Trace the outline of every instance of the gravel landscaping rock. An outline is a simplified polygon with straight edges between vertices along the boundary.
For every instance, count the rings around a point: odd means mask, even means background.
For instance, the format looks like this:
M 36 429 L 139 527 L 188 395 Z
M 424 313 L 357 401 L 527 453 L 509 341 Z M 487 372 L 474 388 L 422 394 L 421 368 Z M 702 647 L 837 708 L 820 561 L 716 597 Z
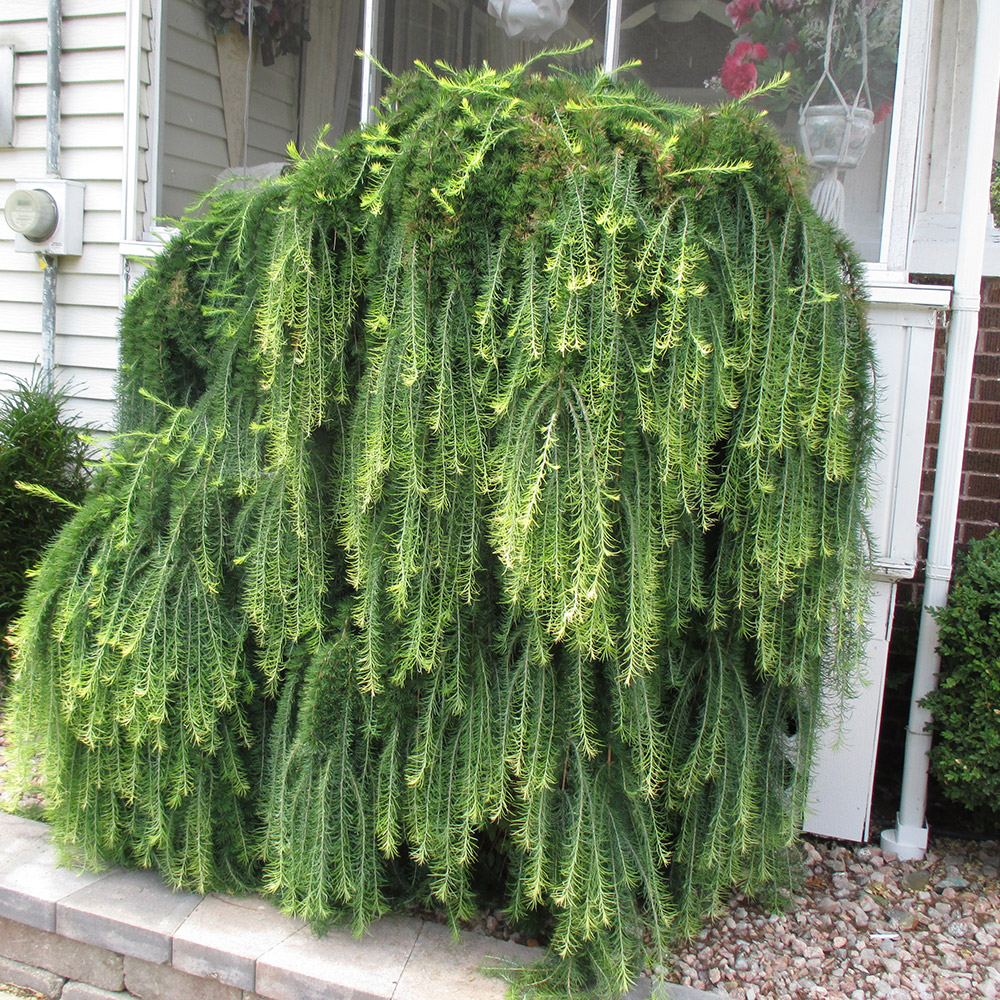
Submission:
M 740 895 L 733 895 L 722 914 L 675 957 L 675 981 L 737 1000 L 947 1000 L 1000 1000 L 1000 843 L 932 839 L 930 852 L 922 862 L 903 862 L 875 847 L 811 841 L 800 843 L 805 879 L 787 899 L 786 911 L 774 914 Z

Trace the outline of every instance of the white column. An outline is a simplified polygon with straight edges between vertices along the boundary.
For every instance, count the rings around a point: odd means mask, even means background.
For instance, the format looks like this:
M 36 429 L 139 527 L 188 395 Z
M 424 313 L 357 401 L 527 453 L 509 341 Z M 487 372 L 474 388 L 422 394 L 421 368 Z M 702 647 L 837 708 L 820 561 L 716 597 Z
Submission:
M 927 847 L 926 808 L 931 714 L 919 704 L 936 687 L 939 666 L 937 624 L 932 611 L 946 604 L 951 576 L 972 373 L 978 330 L 981 284 L 1000 73 L 1000 61 L 996 55 L 996 41 L 1000 36 L 1000 4 L 994 0 L 979 1 L 965 176 L 957 261 L 953 290 L 942 409 L 924 593 L 905 750 L 901 800 L 895 828 L 882 834 L 882 847 L 904 859 L 923 859 Z

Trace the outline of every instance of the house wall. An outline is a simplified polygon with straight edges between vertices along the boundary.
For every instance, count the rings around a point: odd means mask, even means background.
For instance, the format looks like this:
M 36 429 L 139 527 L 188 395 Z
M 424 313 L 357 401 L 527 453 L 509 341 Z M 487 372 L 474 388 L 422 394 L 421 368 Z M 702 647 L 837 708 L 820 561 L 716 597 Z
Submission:
M 946 353 L 947 328 L 940 320 L 936 332 L 918 511 L 918 565 L 913 578 L 899 582 L 888 660 L 888 673 L 877 754 L 876 807 L 888 821 L 897 806 L 909 712 L 914 659 L 918 641 L 925 568 L 939 436 Z M 955 540 L 958 548 L 996 528 L 1000 519 L 1000 278 L 986 278 L 983 285 L 979 332 L 971 388 L 966 442 Z M 933 283 L 948 282 L 949 277 L 930 277 Z M 952 820 L 939 817 L 936 821 L 950 824 Z
M 63 0 L 61 177 L 85 183 L 84 254 L 58 259 L 56 361 L 59 379 L 73 398 L 71 413 L 100 430 L 112 430 L 118 353 L 117 330 L 123 290 L 121 241 L 145 238 L 159 216 L 179 213 L 205 191 L 228 164 L 215 47 L 201 8 L 192 0 Z M 0 0 L 0 45 L 14 46 L 14 135 L 12 148 L 0 148 L 0 205 L 19 181 L 45 177 L 47 0 Z M 41 346 L 41 275 L 37 255 L 15 252 L 11 230 L 0 224 L 0 391 L 36 372 Z M 287 142 L 298 138 L 298 58 L 283 56 L 271 67 L 256 66 L 253 85 L 248 156 L 250 165 L 284 158 Z M 157 35 L 164 31 L 164 56 L 157 90 Z M 157 106 L 160 110 L 162 161 L 155 162 Z M 136 158 L 134 190 L 125 186 L 130 156 Z
M 215 183 L 220 172 L 229 166 L 216 45 L 199 0 L 164 0 L 162 64 L 163 81 L 160 180 L 160 199 L 155 211 L 161 215 L 177 217 Z M 258 58 L 253 70 L 249 117 L 247 162 L 248 166 L 285 159 L 288 141 L 298 141 L 298 98 L 299 58 L 282 54 L 271 67 L 261 65 Z
M 121 295 L 119 243 L 121 239 L 124 116 L 126 105 L 125 72 L 126 0 L 64 0 L 62 76 L 62 177 L 85 183 L 84 255 L 59 259 L 56 355 L 60 381 L 69 385 L 82 420 L 106 429 L 112 425 L 117 346 L 116 331 Z M 0 204 L 13 191 L 15 180 L 45 177 L 46 103 L 46 0 L 2 0 L 0 7 L 0 45 L 14 46 L 14 147 L 0 149 Z M 30 379 L 40 354 L 41 314 L 41 275 L 36 254 L 17 253 L 8 227 L 0 227 L 0 389 L 9 388 L 14 378 Z

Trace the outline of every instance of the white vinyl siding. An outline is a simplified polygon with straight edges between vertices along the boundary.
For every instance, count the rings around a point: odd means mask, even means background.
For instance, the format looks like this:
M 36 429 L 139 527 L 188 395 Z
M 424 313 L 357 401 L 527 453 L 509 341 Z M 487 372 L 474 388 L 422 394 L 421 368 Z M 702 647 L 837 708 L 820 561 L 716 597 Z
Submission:
M 56 360 L 59 380 L 73 395 L 72 411 L 103 430 L 112 428 L 117 361 L 117 323 L 121 298 L 122 189 L 125 92 L 125 0 L 64 0 L 62 76 L 61 176 L 85 183 L 84 254 L 58 259 Z M 46 0 L 4 0 L 0 9 L 0 42 L 15 49 L 14 147 L 0 150 L 0 203 L 7 198 L 17 180 L 45 177 Z M 14 378 L 31 379 L 40 353 L 41 311 L 41 276 L 36 255 L 15 252 L 9 229 L 0 225 L 0 390 L 10 387 Z

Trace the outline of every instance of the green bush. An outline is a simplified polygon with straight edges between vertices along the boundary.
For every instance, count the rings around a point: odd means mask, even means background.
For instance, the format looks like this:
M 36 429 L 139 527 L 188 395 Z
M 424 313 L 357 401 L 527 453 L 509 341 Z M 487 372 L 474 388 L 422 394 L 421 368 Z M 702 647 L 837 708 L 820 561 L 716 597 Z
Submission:
M 0 635 L 4 635 L 17 612 L 28 585 L 27 571 L 37 562 L 47 544 L 69 515 L 70 508 L 37 493 L 29 493 L 18 487 L 19 482 L 45 487 L 74 505 L 82 500 L 87 488 L 87 446 L 80 433 L 67 422 L 63 412 L 67 400 L 63 392 L 37 381 L 33 383 L 19 382 L 13 391 L 0 397 L 0 537 L 3 541 L 3 557 L 0 561 Z M 0 687 L 10 670 L 10 650 L 3 641 L 0 645 Z
M 931 766 L 946 796 L 969 807 L 1000 815 L 1000 533 L 996 532 L 984 539 L 971 542 L 955 574 L 947 605 L 938 614 L 941 669 L 939 688 L 922 702 L 934 715 L 934 743 L 931 753 Z
M 692 933 L 734 884 L 751 893 L 777 876 L 800 824 L 821 689 L 846 685 L 862 645 L 866 592 L 863 471 L 872 437 L 872 366 L 859 264 L 842 237 L 814 214 L 797 164 L 752 106 L 706 110 L 669 104 L 641 86 L 561 74 L 545 79 L 524 68 L 419 74 L 396 82 L 379 123 L 296 161 L 287 174 L 246 192 L 224 192 L 187 220 L 130 299 L 123 317 L 120 428 L 87 499 L 43 561 L 14 632 L 24 664 L 12 689 L 9 731 L 42 762 L 54 835 L 92 860 L 153 866 L 190 889 L 262 888 L 317 925 L 344 914 L 359 928 L 398 903 L 400 872 L 456 923 L 476 911 L 487 842 L 503 857 L 503 902 L 515 926 L 546 926 L 549 956 L 520 980 L 532 997 L 622 996 L 640 968 L 660 964 L 668 933 Z

